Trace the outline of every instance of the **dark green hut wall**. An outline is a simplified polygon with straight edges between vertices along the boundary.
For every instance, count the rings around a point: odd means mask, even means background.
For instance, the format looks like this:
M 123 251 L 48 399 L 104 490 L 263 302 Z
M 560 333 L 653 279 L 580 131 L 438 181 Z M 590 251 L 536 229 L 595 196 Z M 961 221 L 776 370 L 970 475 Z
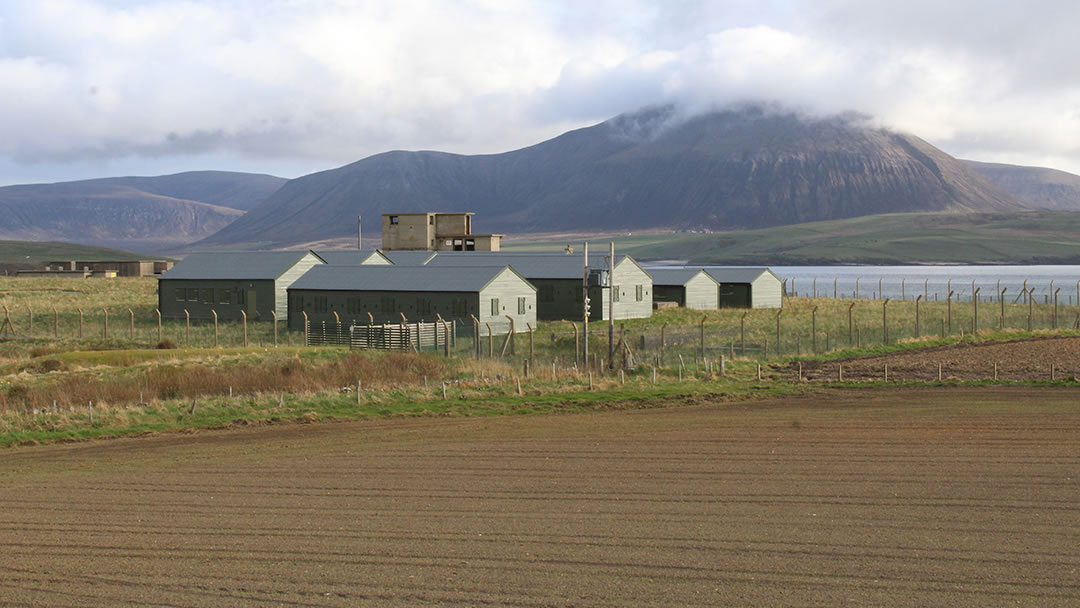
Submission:
M 215 280 L 159 279 L 159 309 L 165 319 L 185 319 L 185 308 L 190 314 L 192 319 L 209 320 L 213 318 L 211 311 L 216 311 L 219 320 L 226 321 L 241 320 L 241 309 L 247 312 L 249 321 L 270 321 L 275 307 L 275 289 L 273 280 Z M 254 293 L 254 303 L 250 296 Z

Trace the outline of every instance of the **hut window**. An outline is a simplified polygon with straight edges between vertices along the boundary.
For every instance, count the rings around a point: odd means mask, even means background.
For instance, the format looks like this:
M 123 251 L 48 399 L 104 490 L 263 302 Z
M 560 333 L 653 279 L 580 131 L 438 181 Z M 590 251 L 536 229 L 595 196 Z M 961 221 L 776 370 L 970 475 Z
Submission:
M 498 316 L 500 311 L 499 304 L 499 298 L 491 298 L 491 316 Z
M 389 223 L 392 225 L 397 225 L 399 222 L 399 217 L 395 215 L 391 215 L 389 218 Z
M 416 311 L 418 314 L 429 315 L 431 314 L 431 302 L 429 298 L 419 297 L 416 301 Z
M 213 288 L 203 288 L 201 295 L 201 302 L 204 304 L 214 304 L 214 292 Z
M 466 299 L 462 298 L 455 298 L 452 302 L 452 314 L 456 316 L 465 316 L 467 313 L 467 303 Z
M 198 288 L 187 288 L 187 300 L 190 302 L 198 302 Z
M 644 285 L 636 285 L 636 301 L 641 302 L 644 298 Z
M 521 315 L 526 313 L 526 297 L 520 297 L 517 299 L 518 307 L 518 314 Z
M 314 311 L 317 313 L 326 313 L 328 308 L 327 305 L 327 296 L 314 296 Z
M 553 302 L 555 298 L 554 297 L 554 290 L 553 286 L 547 285 L 549 286 L 541 286 L 539 296 L 540 301 L 545 302 Z
M 612 294 L 613 302 L 620 302 L 620 286 L 615 285 L 612 289 Z
M 391 314 L 397 312 L 395 299 L 391 297 L 383 297 L 381 300 L 381 309 L 383 313 Z
M 175 300 L 178 302 L 184 302 L 186 294 L 184 288 L 176 288 L 175 291 Z
M 236 303 L 240 305 L 246 305 L 246 293 L 244 289 L 238 288 L 236 291 Z
M 219 304 L 231 304 L 232 297 L 231 289 L 220 289 L 219 292 Z

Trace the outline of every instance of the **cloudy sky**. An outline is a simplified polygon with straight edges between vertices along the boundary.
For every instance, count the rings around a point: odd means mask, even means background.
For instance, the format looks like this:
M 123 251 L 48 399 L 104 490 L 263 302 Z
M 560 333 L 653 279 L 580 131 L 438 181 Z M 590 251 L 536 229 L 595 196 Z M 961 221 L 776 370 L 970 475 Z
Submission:
M 777 101 L 811 113 L 859 110 L 889 127 L 912 132 L 960 158 L 1049 166 L 1080 174 L 1080 2 L 932 0 L 619 1 L 281 0 L 10 0 L 0 4 L 0 184 L 67 180 L 116 175 L 152 175 L 199 169 L 253 171 L 292 177 L 337 166 L 389 149 L 435 149 L 465 153 L 499 152 L 519 147 L 649 104 L 674 101 L 695 109 L 754 99 Z

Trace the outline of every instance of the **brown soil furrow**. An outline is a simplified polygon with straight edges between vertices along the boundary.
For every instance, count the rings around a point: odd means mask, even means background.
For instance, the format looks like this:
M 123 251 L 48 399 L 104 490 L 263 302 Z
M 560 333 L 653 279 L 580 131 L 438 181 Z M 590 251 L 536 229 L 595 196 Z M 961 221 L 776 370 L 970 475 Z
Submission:
M 578 606 L 840 605 L 1067 606 L 1080 596 L 1080 491 L 1080 391 L 1056 387 L 857 390 L 747 404 L 721 403 L 676 409 L 500 419 L 400 421 L 260 428 L 10 450 L 0 482 L 0 598 L 15 605 Z

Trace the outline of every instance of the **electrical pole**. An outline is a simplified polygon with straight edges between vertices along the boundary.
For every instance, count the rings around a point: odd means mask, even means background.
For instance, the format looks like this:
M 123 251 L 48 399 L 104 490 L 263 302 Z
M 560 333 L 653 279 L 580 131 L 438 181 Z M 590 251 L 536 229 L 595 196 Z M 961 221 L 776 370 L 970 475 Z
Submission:
M 588 362 L 589 351 L 588 342 L 589 332 L 588 327 L 590 311 L 589 286 L 588 283 L 589 275 L 588 242 L 585 240 L 583 250 L 583 270 L 584 268 L 583 280 L 583 359 L 587 368 Z
M 609 325 L 608 330 L 609 346 L 608 361 L 610 369 L 614 369 L 614 308 L 615 290 L 619 287 L 614 284 L 615 250 L 614 243 L 612 240 L 609 246 L 608 273 L 608 281 L 610 288 L 608 307 L 609 311 Z
M 357 249 L 360 250 L 362 249 L 362 221 L 361 223 L 362 216 L 358 216 L 358 222 L 357 245 Z

